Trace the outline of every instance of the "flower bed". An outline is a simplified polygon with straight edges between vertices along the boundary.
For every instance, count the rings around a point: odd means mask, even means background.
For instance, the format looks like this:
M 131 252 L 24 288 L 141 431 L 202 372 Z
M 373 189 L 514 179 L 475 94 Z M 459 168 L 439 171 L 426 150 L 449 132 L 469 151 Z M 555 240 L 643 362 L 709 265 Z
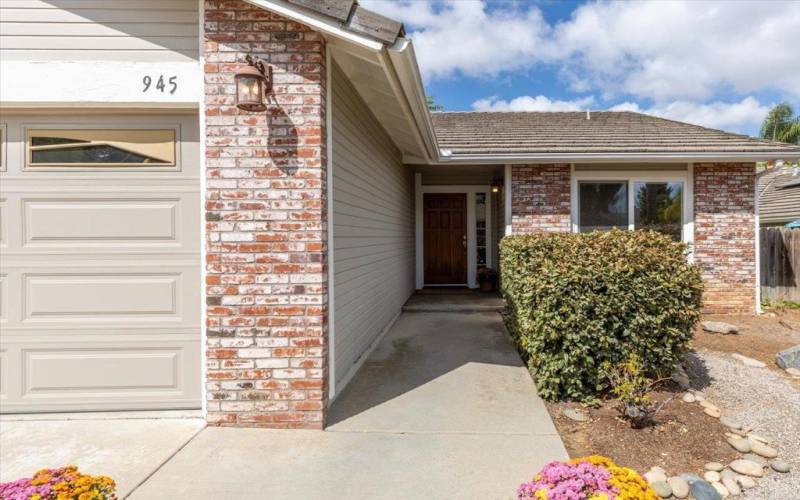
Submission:
M 533 481 L 521 484 L 518 489 L 517 494 L 519 500 L 531 498 L 541 500 L 657 500 L 657 496 L 644 479 L 631 469 L 618 466 L 610 458 L 594 455 L 588 457 L 580 458 L 565 462 L 550 462 L 534 477 Z
M 117 498 L 115 492 L 115 483 L 111 478 L 104 476 L 92 476 L 80 473 L 76 466 L 71 465 L 66 467 L 54 469 L 43 469 L 36 472 L 32 478 L 24 478 L 6 483 L 0 483 L 0 499 L 5 500 L 112 500 Z

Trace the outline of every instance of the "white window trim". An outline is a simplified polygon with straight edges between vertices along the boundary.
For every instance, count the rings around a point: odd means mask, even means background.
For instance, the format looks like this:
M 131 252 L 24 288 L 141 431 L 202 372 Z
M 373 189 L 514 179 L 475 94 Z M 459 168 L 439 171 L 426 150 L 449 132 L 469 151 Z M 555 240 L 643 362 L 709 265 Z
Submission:
M 579 232 L 579 214 L 578 183 L 582 181 L 616 181 L 628 183 L 628 202 L 629 222 L 628 229 L 633 229 L 635 199 L 632 195 L 632 188 L 636 182 L 682 182 L 684 187 L 683 191 L 682 230 L 682 241 L 688 245 L 690 250 L 689 255 L 691 260 L 694 231 L 693 184 L 693 168 L 691 164 L 686 171 L 660 171 L 656 172 L 636 171 L 574 171 L 571 180 L 571 224 L 572 232 Z
M 492 193 L 490 185 L 421 185 L 421 174 L 415 174 L 415 205 L 416 261 L 416 288 L 420 289 L 426 286 L 467 286 L 471 288 L 477 288 L 477 236 L 476 213 L 476 193 L 486 193 L 487 198 L 486 209 L 486 240 L 487 250 L 486 257 L 487 267 L 494 266 L 490 249 L 493 248 L 494 243 L 492 235 L 492 209 L 490 201 Z M 467 198 L 467 283 L 460 283 L 429 285 L 424 283 L 424 257 L 423 196 L 427 193 L 445 193 L 466 194 Z

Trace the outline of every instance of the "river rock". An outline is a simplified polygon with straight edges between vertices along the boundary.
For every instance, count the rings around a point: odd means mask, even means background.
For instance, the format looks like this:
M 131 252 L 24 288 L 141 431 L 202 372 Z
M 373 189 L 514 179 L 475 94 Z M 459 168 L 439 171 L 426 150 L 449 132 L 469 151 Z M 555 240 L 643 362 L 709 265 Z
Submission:
M 696 401 L 696 397 L 691 393 L 685 393 L 682 397 L 682 401 L 686 403 L 693 403 Z
M 719 407 L 708 401 L 704 400 L 699 402 L 700 406 L 704 408 L 712 408 L 716 409 Z
M 679 477 L 691 485 L 694 482 L 699 481 L 703 481 L 703 479 L 699 476 L 695 474 L 689 473 L 683 473 L 685 474 L 680 474 L 680 476 Z
M 705 401 L 705 397 L 701 392 L 697 391 L 692 391 L 692 393 L 694 396 L 696 401 L 700 402 L 701 401 Z
M 671 376 L 672 380 L 676 382 L 681 388 L 685 390 L 690 388 L 691 383 L 689 378 L 682 366 L 678 365 L 674 370 Z
M 722 483 L 718 482 L 713 482 L 715 483 L 711 483 L 713 488 L 719 493 L 722 498 L 726 498 L 726 497 L 730 496 L 730 492 L 725 487 Z
M 728 427 L 733 430 L 740 430 L 743 426 L 738 422 L 728 417 L 721 417 L 720 419 L 720 423 L 725 426 Z
M 752 445 L 750 441 L 744 438 L 736 437 L 727 438 L 727 442 L 736 450 L 741 453 L 749 453 L 752 449 Z
M 662 498 L 668 498 L 672 496 L 672 489 L 667 482 L 663 481 L 657 481 L 650 485 L 655 492 Z
M 584 422 L 588 420 L 588 416 L 584 413 L 578 410 L 570 408 L 562 410 L 562 414 L 566 417 L 574 421 L 579 422 Z
M 712 483 L 718 481 L 720 481 L 721 477 L 720 473 L 715 471 L 706 471 L 703 476 L 705 480 Z
M 742 488 L 747 489 L 748 489 L 752 488 L 756 486 L 756 484 L 755 480 L 747 476 L 739 476 L 737 479 L 738 483 L 740 484 Z
M 653 467 L 644 474 L 644 477 L 651 485 L 658 482 L 662 482 L 666 483 L 667 479 L 665 471 L 659 467 Z
M 722 479 L 729 478 L 736 480 L 740 476 L 732 470 L 728 468 L 724 468 L 720 473 L 720 475 Z
M 672 494 L 679 499 L 684 499 L 688 497 L 690 491 L 689 484 L 682 478 L 678 476 L 673 476 L 675 477 L 670 477 L 667 481 L 672 490 Z
M 759 464 L 749 460 L 739 459 L 730 463 L 729 467 L 737 473 L 753 477 L 762 477 L 764 474 L 764 468 Z
M 729 334 L 738 334 L 738 328 L 734 325 L 725 322 L 719 321 L 703 321 L 701 325 L 704 331 L 712 333 Z
M 744 365 L 756 368 L 762 368 L 766 367 L 766 364 L 762 362 L 752 358 L 742 355 L 738 353 L 733 353 L 731 356 L 739 361 Z
M 753 453 L 747 453 L 742 456 L 742 459 L 751 461 L 759 464 L 763 467 L 768 465 L 767 459 L 761 456 L 757 455 Z
M 709 483 L 703 480 L 700 480 L 690 483 L 690 490 L 695 500 L 720 500 L 722 495 Z
M 739 485 L 736 480 L 736 479 L 728 477 L 724 477 L 726 478 L 722 478 L 722 484 L 731 495 L 736 496 L 741 494 L 741 489 Z
M 800 345 L 794 346 L 779 352 L 776 356 L 776 363 L 783 369 L 791 368 L 800 369 Z
M 756 454 L 766 458 L 774 458 L 778 456 L 778 452 L 776 449 L 757 441 L 751 443 L 751 451 Z
M 752 441 L 757 441 L 766 444 L 771 444 L 770 440 L 759 435 L 753 433 L 749 433 L 751 434 L 748 434 L 748 438 Z
M 714 407 L 706 407 L 708 408 L 704 408 L 704 413 L 709 416 L 716 418 L 720 418 L 721 414 L 720 410 Z
M 718 472 L 722 471 L 725 467 L 723 464 L 716 462 L 709 462 L 704 465 L 704 468 L 709 471 L 713 471 Z
M 785 371 L 794 378 L 800 378 L 800 368 L 786 368 Z
M 773 460 L 770 464 L 771 468 L 777 472 L 782 473 L 787 473 L 790 471 L 790 467 L 789 463 L 781 460 Z

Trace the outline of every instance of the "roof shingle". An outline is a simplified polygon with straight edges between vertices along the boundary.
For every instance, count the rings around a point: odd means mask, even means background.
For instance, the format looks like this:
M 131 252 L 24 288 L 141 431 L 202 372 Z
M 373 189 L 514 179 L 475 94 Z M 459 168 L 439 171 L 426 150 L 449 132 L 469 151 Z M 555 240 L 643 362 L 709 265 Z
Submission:
M 432 113 L 432 119 L 440 148 L 450 150 L 453 155 L 467 155 L 573 153 L 706 153 L 710 152 L 733 153 L 784 153 L 796 156 L 800 153 L 800 146 L 761 140 L 689 124 L 632 112 L 590 112 L 590 120 L 585 112 L 442 112 Z
M 785 223 L 800 219 L 800 167 L 776 167 L 762 172 L 758 177 L 759 207 L 759 217 L 763 223 Z

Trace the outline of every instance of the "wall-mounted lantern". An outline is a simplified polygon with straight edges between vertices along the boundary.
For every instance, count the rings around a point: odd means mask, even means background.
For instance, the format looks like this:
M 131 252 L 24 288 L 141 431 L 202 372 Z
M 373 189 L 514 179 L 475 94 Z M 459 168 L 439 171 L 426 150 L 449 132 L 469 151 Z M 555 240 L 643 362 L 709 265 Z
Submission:
M 491 192 L 494 193 L 498 193 L 500 190 L 502 186 L 502 181 L 493 181 L 491 184 Z
M 235 75 L 236 89 L 236 106 L 243 110 L 253 112 L 258 112 L 266 110 L 265 96 L 272 91 L 272 67 L 267 65 L 261 60 L 250 55 L 246 55 L 247 66 L 242 67 L 239 72 Z

